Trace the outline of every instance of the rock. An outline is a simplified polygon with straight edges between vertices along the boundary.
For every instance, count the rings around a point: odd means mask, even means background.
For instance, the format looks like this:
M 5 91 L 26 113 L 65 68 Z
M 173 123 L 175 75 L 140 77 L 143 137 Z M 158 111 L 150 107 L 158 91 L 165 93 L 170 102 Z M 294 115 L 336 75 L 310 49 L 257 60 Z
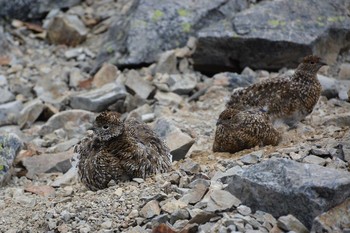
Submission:
M 170 92 L 165 92 L 157 90 L 156 95 L 155 94 L 154 98 L 159 101 L 158 102 L 159 104 L 167 106 L 177 106 L 181 105 L 183 101 L 184 101 L 182 97 L 174 93 Z
M 313 224 L 311 230 L 312 233 L 323 232 L 327 233 L 338 232 L 343 232 L 344 229 L 349 227 L 350 223 L 350 199 L 348 199 L 342 203 L 341 204 L 318 216 L 314 219 Z
M 184 75 L 176 74 L 157 74 L 153 82 L 160 90 L 168 92 L 173 92 L 177 94 L 182 95 L 189 94 L 196 87 L 198 79 L 195 73 L 189 73 L 187 74 L 182 74 Z
M 108 106 L 114 103 L 118 100 L 126 98 L 126 92 L 124 86 L 116 83 L 107 84 L 99 88 L 86 92 L 81 92 L 74 95 L 70 97 L 70 104 L 72 108 L 77 109 L 82 109 L 95 112 L 100 112 L 107 109 Z
M 24 190 L 28 192 L 35 193 L 33 194 L 38 194 L 38 195 L 46 197 L 47 196 L 51 196 L 55 193 L 55 189 L 53 187 L 45 185 L 40 186 L 32 185 L 28 185 L 30 186 L 26 186 Z
M 171 214 L 178 210 L 179 209 L 181 209 L 187 207 L 187 204 L 184 202 L 180 200 L 173 199 L 171 200 L 169 199 L 162 207 L 161 205 L 161 209 L 166 212 Z
M 67 110 L 58 113 L 52 116 L 45 124 L 41 126 L 41 128 L 38 133 L 42 136 L 53 132 L 58 129 L 64 129 L 67 134 L 71 138 L 76 134 L 81 135 L 86 132 L 87 129 L 91 127 L 93 122 L 95 119 L 95 114 L 84 110 Z
M 201 169 L 199 164 L 190 159 L 186 159 L 184 163 L 181 166 L 181 170 L 185 171 L 187 173 L 192 175 L 193 174 L 198 174 L 201 170 L 199 169 Z
M 26 158 L 25 157 L 22 161 L 23 166 L 27 169 L 26 177 L 32 179 L 38 174 L 43 173 L 47 171 L 53 167 L 58 163 L 71 158 L 73 157 L 73 153 L 72 151 L 64 152 L 53 154 L 43 154 Z
M 126 82 L 125 81 L 125 86 L 131 90 L 131 94 L 135 94 L 139 96 L 143 99 L 147 99 L 155 89 L 155 87 L 149 82 L 145 80 L 141 77 L 137 71 L 133 70 L 132 70 L 128 72 Z
M 158 201 L 155 200 L 151 200 L 141 209 L 140 214 L 143 217 L 147 218 L 151 218 L 155 216 L 159 215 L 161 210 L 160 209 Z
M 232 90 L 239 87 L 245 87 L 250 85 L 254 83 L 256 79 L 255 76 L 254 76 L 247 74 L 240 74 L 229 72 L 222 72 L 224 73 L 219 73 L 214 75 L 213 78 L 213 83 L 214 85 L 227 87 L 231 90 Z
M 78 57 L 83 53 L 83 48 L 75 48 L 67 50 L 66 50 L 64 54 L 64 55 L 67 60 Z
M 159 73 L 176 74 L 178 73 L 177 66 L 177 60 L 176 55 L 174 50 L 169 50 L 171 51 L 167 51 L 161 54 L 158 60 L 157 64 L 155 68 L 155 73 Z
M 248 206 L 242 205 L 241 205 L 237 207 L 237 211 L 241 214 L 243 215 L 247 215 L 251 214 L 251 210 Z
M 20 115 L 18 121 L 18 123 L 21 128 L 26 127 L 30 127 L 38 118 L 42 113 L 45 107 L 45 106 L 41 100 L 39 99 L 35 99 L 26 103 L 24 108 L 21 110 Z
M 318 75 L 318 80 L 320 81 L 322 88 L 322 95 L 326 96 L 328 99 L 337 97 L 341 99 L 342 100 L 348 100 L 349 97 L 347 93 L 350 89 L 350 80 L 337 80 L 333 78 L 327 77 L 322 75 Z
M 8 90 L 8 87 L 0 87 L 0 104 L 8 103 L 9 102 L 15 100 L 15 95 L 14 97 L 13 93 Z
M 54 1 L 38 0 L 34 1 L 30 0 L 18 0 L 12 1 L 0 0 L 0 18 L 13 18 L 23 20 L 32 20 L 36 19 L 39 20 L 43 18 L 49 11 L 53 9 L 68 8 L 75 5 L 79 4 L 82 0 L 70 0 Z
M 243 204 L 249 206 L 254 211 L 258 209 L 270 213 L 275 217 L 291 214 L 297 218 L 308 228 L 310 228 L 312 221 L 316 216 L 340 203 L 350 196 L 350 177 L 348 172 L 327 168 L 312 164 L 304 164 L 284 159 L 270 159 L 237 172 L 235 175 L 225 177 L 221 179 L 223 183 L 228 185 L 225 189 L 237 197 L 240 198 Z
M 182 201 L 186 203 L 193 204 L 195 204 L 200 201 L 206 192 L 207 192 L 208 188 L 205 184 L 201 183 L 197 183 L 190 191 L 181 198 L 179 199 Z
M 350 63 L 344 63 L 340 65 L 339 70 L 339 74 L 338 74 L 340 79 L 343 79 L 350 80 Z
M 291 231 L 303 233 L 308 233 L 309 231 L 301 222 L 292 215 L 288 214 L 290 215 L 285 216 L 281 216 L 278 220 L 277 225 L 279 228 L 288 232 Z
M 255 152 L 245 155 L 242 157 L 241 156 L 241 161 L 245 164 L 254 164 L 258 162 L 262 156 L 262 151 L 258 152 Z
M 101 87 L 107 84 L 115 82 L 119 74 L 119 71 L 117 67 L 111 64 L 107 63 L 103 64 L 99 71 L 95 74 L 92 84 L 96 87 Z
M 345 39 L 349 32 L 350 26 L 346 8 L 344 4 L 348 6 L 347 0 L 338 0 L 331 3 L 326 0 L 319 1 L 314 3 L 312 11 L 309 11 L 309 3 L 296 1 L 281 0 L 276 2 L 274 1 L 264 2 L 248 9 L 238 13 L 230 12 L 231 17 L 225 17 L 215 23 L 201 29 L 197 34 L 197 48 L 193 56 L 194 64 L 196 69 L 202 72 L 211 72 L 219 70 L 240 70 L 248 66 L 254 70 L 260 69 L 271 70 L 277 70 L 283 67 L 296 67 L 301 57 L 310 54 L 317 54 L 326 59 L 330 63 L 335 62 L 337 56 L 340 50 L 341 50 L 349 45 L 349 41 Z M 340 34 L 335 38 L 333 33 Z M 278 12 L 271 16 L 270 12 Z
M 22 102 L 20 101 L 15 101 L 7 103 L 3 104 L 0 104 L 0 126 L 5 125 L 13 124 L 17 124 L 18 118 L 23 107 Z
M 308 156 L 303 159 L 303 162 L 312 164 L 316 164 L 322 166 L 326 164 L 326 160 L 320 157 L 314 155 L 310 155 Z
M 234 207 L 238 207 L 241 203 L 241 201 L 230 193 L 224 190 L 213 190 L 210 195 L 210 199 L 207 205 L 206 211 L 222 211 L 229 210 Z
M 181 209 L 177 210 L 171 214 L 170 219 L 170 223 L 173 224 L 177 221 L 180 220 L 186 220 L 190 218 L 189 212 L 185 209 Z
M 157 60 L 159 53 L 175 48 L 181 47 L 186 45 L 188 38 L 201 28 L 227 16 L 230 17 L 236 12 L 249 6 L 246 1 L 205 0 L 198 5 L 189 0 L 185 0 L 178 4 L 172 1 L 161 1 L 151 0 L 149 1 L 136 1 L 132 3 L 125 14 L 116 15 L 114 22 L 109 30 L 107 39 L 98 57 L 98 63 L 101 64 L 107 60 L 113 60 L 117 66 L 125 66 L 146 63 L 150 64 Z M 193 40 L 191 40 L 189 48 L 194 48 Z
M 345 127 L 350 125 L 350 114 L 348 111 L 347 113 L 343 113 L 334 115 L 329 115 L 331 116 L 324 117 L 323 121 L 323 125 L 327 126 L 331 125 L 335 125 L 339 127 Z
M 173 157 L 173 161 L 183 159 L 195 141 L 187 134 L 183 132 L 171 122 L 171 121 L 164 118 L 160 118 L 154 122 L 153 125 L 153 129 L 158 135 L 158 136 L 164 140 L 170 149 Z
M 63 102 L 67 96 L 68 92 L 68 77 L 69 71 L 67 67 L 55 66 L 51 71 L 51 69 L 44 73 L 42 75 L 36 83 L 34 89 L 35 92 L 39 99 L 40 99 L 46 103 L 50 103 L 55 106 L 59 109 L 63 105 L 62 101 Z
M 330 156 L 330 152 L 328 150 L 322 149 L 314 148 L 312 149 L 311 149 L 310 153 L 317 156 L 324 158 L 324 157 L 328 157 Z
M 80 19 L 75 15 L 68 15 L 60 14 L 55 17 L 52 20 L 49 24 L 47 30 L 47 35 L 50 42 L 54 44 L 65 44 L 69 46 L 77 46 L 86 39 L 87 34 L 88 30 Z
M 0 134 L 0 187 L 6 185 L 10 178 L 12 174 L 12 166 L 15 159 L 22 146 L 22 142 L 18 137 L 16 134 L 10 133 L 9 134 L 5 133 L 4 134 Z

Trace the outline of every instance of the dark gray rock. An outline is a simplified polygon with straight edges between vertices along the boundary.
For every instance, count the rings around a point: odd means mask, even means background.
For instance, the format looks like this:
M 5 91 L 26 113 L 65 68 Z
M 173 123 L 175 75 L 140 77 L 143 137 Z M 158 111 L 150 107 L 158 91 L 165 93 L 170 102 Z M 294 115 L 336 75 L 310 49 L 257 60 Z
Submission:
M 23 145 L 21 140 L 20 140 L 16 134 L 11 133 L 7 134 L 1 134 L 0 137 L 0 187 L 5 186 L 11 176 L 12 170 L 12 166 L 13 162 L 17 155 Z
M 117 15 L 113 25 L 109 30 L 108 37 L 98 58 L 98 64 L 101 65 L 104 61 L 108 60 L 120 66 L 132 65 L 146 63 L 152 63 L 157 60 L 158 54 L 174 48 L 183 47 L 186 43 L 189 37 L 193 35 L 200 29 L 212 23 L 229 16 L 238 11 L 247 8 L 247 1 L 243 0 L 212 0 L 194 1 L 190 0 L 176 1 L 166 0 L 162 1 L 152 0 L 135 0 L 127 13 Z
M 80 3 L 82 0 L 64 0 L 58 1 L 36 0 L 14 0 L 10 1 L 6 0 L 0 0 L 0 18 L 13 18 L 23 20 L 27 20 L 42 19 L 46 13 L 53 9 L 64 8 L 68 8 L 75 5 Z
M 13 124 L 17 124 L 18 117 L 23 106 L 24 105 L 20 102 L 22 101 L 14 101 L 12 102 L 11 102 L 3 104 L 0 105 L 0 126 L 5 125 Z
M 266 211 L 277 217 L 284 215 L 291 214 L 300 220 L 307 228 L 311 227 L 312 222 L 315 217 L 342 202 L 350 195 L 350 177 L 348 172 L 331 169 L 311 164 L 304 164 L 284 159 L 270 159 L 270 160 L 254 165 L 239 172 L 234 175 L 222 178 L 223 183 L 228 184 L 226 189 L 242 201 L 242 203 L 252 208 L 253 211 L 258 210 Z
M 107 109 L 109 105 L 114 103 L 121 99 L 125 99 L 126 95 L 125 87 L 114 83 L 112 84 L 107 84 L 99 88 L 86 92 L 79 93 L 70 97 L 70 104 L 72 108 L 77 109 L 82 109 L 95 112 L 99 112 Z
M 263 1 L 247 10 L 237 13 L 231 18 L 227 17 L 203 29 L 197 33 L 197 49 L 193 55 L 194 65 L 197 70 L 209 72 L 227 70 L 241 70 L 247 66 L 253 69 L 261 69 L 276 70 L 282 67 L 296 67 L 301 57 L 313 53 L 323 56 L 329 63 L 334 62 L 340 50 L 347 47 L 350 42 L 350 18 L 348 14 L 350 2 L 346 0 L 337 0 L 333 1 L 323 0 L 302 1 L 292 0 L 280 0 L 276 1 Z

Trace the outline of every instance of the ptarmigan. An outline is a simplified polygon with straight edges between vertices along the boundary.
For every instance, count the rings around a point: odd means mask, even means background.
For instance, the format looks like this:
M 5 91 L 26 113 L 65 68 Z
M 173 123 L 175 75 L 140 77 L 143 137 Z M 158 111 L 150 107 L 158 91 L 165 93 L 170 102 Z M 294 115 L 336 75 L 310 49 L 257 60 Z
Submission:
M 243 106 L 247 109 L 253 107 L 264 110 L 270 117 L 272 121 L 279 119 L 290 126 L 293 126 L 300 121 L 304 119 L 307 115 L 311 113 L 320 96 L 321 90 L 321 85 L 317 78 L 317 72 L 324 64 L 319 57 L 310 55 L 303 58 L 303 61 L 299 65 L 292 76 L 288 77 L 278 77 L 266 80 L 262 82 L 254 84 L 245 88 L 234 90 L 229 101 L 226 106 L 229 108 L 235 108 L 236 105 Z
M 80 155 L 80 160 L 78 164 L 78 172 L 80 179 L 85 186 L 91 190 L 105 189 L 111 180 L 117 181 L 122 181 L 129 180 L 133 178 L 145 178 L 153 174 L 166 172 L 170 169 L 172 157 L 169 149 L 159 137 L 152 131 L 150 127 L 134 118 L 130 118 L 124 121 L 120 118 L 120 114 L 115 112 L 103 112 L 96 117 L 93 129 L 94 133 L 82 139 L 76 146 L 74 150 Z
M 232 108 L 227 108 L 221 113 L 217 122 L 217 125 L 213 147 L 213 152 L 227 152 L 234 153 L 239 151 L 257 146 L 272 145 L 277 145 L 281 138 L 281 135 L 274 128 L 267 114 L 257 109 L 243 110 Z

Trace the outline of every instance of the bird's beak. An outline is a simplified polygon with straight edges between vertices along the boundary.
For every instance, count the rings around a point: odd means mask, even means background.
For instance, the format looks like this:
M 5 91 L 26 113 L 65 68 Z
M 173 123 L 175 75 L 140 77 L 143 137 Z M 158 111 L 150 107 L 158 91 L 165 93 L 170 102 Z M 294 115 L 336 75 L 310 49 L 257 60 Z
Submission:
M 222 124 L 222 120 L 218 119 L 216 125 L 217 126 L 221 124 Z
M 324 59 L 321 59 L 319 62 L 319 63 L 321 66 L 325 66 L 328 65 Z

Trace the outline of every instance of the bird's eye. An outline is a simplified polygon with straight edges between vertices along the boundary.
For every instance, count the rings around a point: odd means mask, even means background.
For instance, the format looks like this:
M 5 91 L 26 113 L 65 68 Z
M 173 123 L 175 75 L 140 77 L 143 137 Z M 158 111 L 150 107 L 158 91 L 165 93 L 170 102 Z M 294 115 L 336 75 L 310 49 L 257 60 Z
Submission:
M 107 129 L 110 127 L 107 125 L 103 125 L 103 127 L 102 128 L 106 130 Z
M 315 64 L 315 62 L 311 61 L 310 64 Z

